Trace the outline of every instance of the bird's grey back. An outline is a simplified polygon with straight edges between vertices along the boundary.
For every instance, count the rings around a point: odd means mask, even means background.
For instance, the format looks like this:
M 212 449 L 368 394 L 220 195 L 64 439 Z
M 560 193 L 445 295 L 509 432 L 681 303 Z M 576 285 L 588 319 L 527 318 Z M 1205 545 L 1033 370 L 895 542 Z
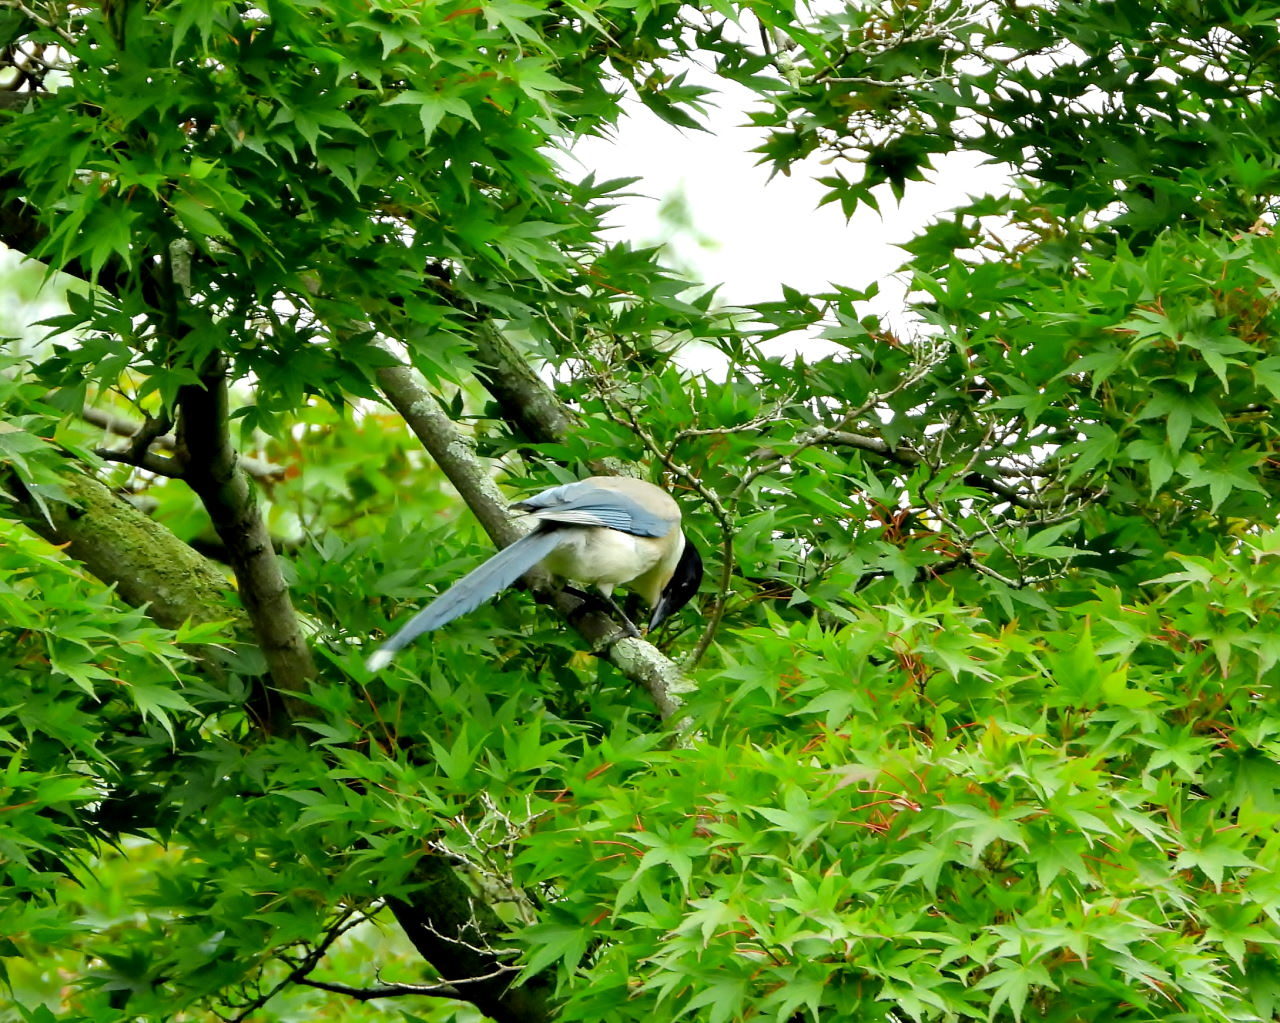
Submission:
M 542 522 L 604 527 L 639 536 L 660 537 L 667 535 L 680 519 L 679 507 L 671 496 L 655 485 L 628 477 L 591 477 L 584 480 L 552 488 L 515 504 L 516 508 L 528 511 Z

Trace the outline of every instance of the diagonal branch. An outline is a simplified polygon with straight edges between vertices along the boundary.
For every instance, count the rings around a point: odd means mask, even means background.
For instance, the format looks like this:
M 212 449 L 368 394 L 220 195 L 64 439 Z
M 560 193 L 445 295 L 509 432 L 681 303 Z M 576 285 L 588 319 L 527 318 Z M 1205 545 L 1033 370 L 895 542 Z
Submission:
M 294 984 L 303 982 L 309 973 L 316 969 L 332 945 L 344 934 L 368 919 L 368 914 L 355 910 L 344 910 L 326 931 L 319 942 L 314 945 L 301 960 L 291 960 L 281 954 L 276 956 L 290 963 L 290 972 L 283 978 L 247 1003 L 237 1006 L 241 1010 L 233 1017 L 224 1017 L 227 1023 L 241 1023 L 281 992 Z
M 60 482 L 69 503 L 48 501 L 48 519 L 14 480 L 4 479 L 4 488 L 17 497 L 4 514 L 22 521 L 28 528 L 84 565 L 92 575 L 113 588 L 127 604 L 146 607 L 151 618 L 164 627 L 176 628 L 186 622 L 200 623 L 231 619 L 247 625 L 243 613 L 236 608 L 228 580 L 210 562 L 168 530 L 90 476 L 77 471 L 67 471 Z
M 481 322 L 476 327 L 472 340 L 481 367 L 476 376 L 497 402 L 508 425 L 535 444 L 561 443 L 579 427 L 580 421 L 574 412 L 566 406 L 530 365 L 527 359 L 490 322 Z M 587 461 L 592 470 L 603 475 L 636 475 L 634 467 L 617 458 L 607 456 Z
M 0 4 L 0 8 L 16 11 L 24 16 L 33 25 L 46 30 L 52 33 L 68 46 L 74 48 L 78 45 L 78 40 L 64 25 L 52 20 L 44 18 L 30 8 L 21 0 L 3 0 Z
M 565 437 L 577 427 L 577 417 L 564 406 L 524 358 L 494 325 L 481 321 L 476 327 L 472 339 L 481 367 L 478 377 L 501 408 L 503 417 L 510 425 L 534 443 L 544 443 Z
M 481 461 L 440 404 L 426 388 L 418 383 L 413 371 L 405 365 L 381 368 L 377 375 L 383 394 L 438 464 L 495 544 L 504 548 L 523 536 L 525 532 L 514 524 L 507 511 L 507 503 L 491 477 L 489 470 Z
M 379 383 L 387 399 L 403 417 L 456 488 L 496 544 L 504 547 L 523 534 L 509 518 L 505 501 L 490 478 L 487 470 L 436 400 L 405 366 L 379 370 Z M 663 720 L 672 719 L 682 707 L 682 694 L 693 688 L 675 664 L 645 640 L 623 635 L 623 629 L 610 617 L 594 609 L 585 609 L 582 599 L 544 584 L 532 586 L 536 600 L 553 605 L 595 649 L 602 649 L 619 671 L 646 690 Z

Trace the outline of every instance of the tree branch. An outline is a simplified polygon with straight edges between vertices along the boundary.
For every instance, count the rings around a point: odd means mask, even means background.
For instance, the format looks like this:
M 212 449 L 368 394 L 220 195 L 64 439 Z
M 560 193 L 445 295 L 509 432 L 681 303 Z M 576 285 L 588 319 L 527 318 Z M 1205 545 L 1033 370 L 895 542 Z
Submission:
M 368 1001 L 382 998 L 407 996 L 411 995 L 459 999 L 463 998 L 457 989 L 451 985 L 420 985 L 400 983 L 386 984 L 373 988 L 359 988 L 339 983 L 321 981 L 310 978 L 300 978 L 297 983 L 333 993 L 344 995 L 358 1001 Z M 475 980 L 488 978 L 471 978 Z
M 84 421 L 101 428 L 112 435 L 133 439 L 135 447 L 140 434 L 145 426 L 128 417 L 85 404 L 81 414 Z M 249 475 L 262 480 L 278 480 L 284 477 L 285 467 L 260 459 L 240 454 L 238 458 L 239 464 Z M 163 475 L 172 475 L 172 472 L 165 472 L 124 456 L 128 452 L 116 452 L 112 449 L 99 449 L 98 454 L 102 457 L 135 465 Z M 162 432 L 150 438 L 149 443 L 172 452 L 177 442 L 171 433 Z
M 310 652 L 305 642 L 264 521 L 256 504 L 256 493 L 241 467 L 228 432 L 227 385 L 220 361 L 204 374 L 201 385 L 187 385 L 179 391 L 180 421 L 174 456 L 185 480 L 201 499 L 218 533 L 230 552 L 241 595 L 275 685 L 287 693 L 301 692 L 315 671 Z M 18 199 L 0 205 L 0 240 L 29 251 L 45 234 L 28 206 Z M 99 286 L 122 288 L 128 281 L 111 260 L 97 275 Z M 0 174 L 0 193 L 21 181 L 12 175 Z M 78 264 L 65 268 L 71 273 L 84 271 Z
M 383 394 L 438 464 L 495 544 L 503 548 L 521 538 L 525 531 L 516 526 L 507 511 L 507 503 L 484 465 L 437 400 L 417 381 L 413 370 L 405 365 L 381 368 L 377 375 Z
M 181 479 L 183 474 L 180 463 L 175 459 L 148 452 L 136 454 L 132 451 L 119 451 L 107 448 L 97 448 L 94 453 L 102 459 L 130 465 L 167 478 Z
M 322 938 L 300 961 L 292 960 L 280 953 L 275 956 L 291 966 L 290 972 L 270 988 L 247 1002 L 237 1006 L 241 1011 L 229 1019 L 227 1023 L 241 1023 L 286 988 L 296 983 L 301 983 L 310 972 L 316 968 L 334 942 L 343 934 L 369 918 L 366 914 L 353 909 L 342 911 L 335 923 L 328 928 Z
M 879 456 L 904 467 L 915 467 L 924 460 L 920 454 L 906 445 L 893 447 L 880 438 L 862 435 L 843 430 L 830 431 L 825 442 L 833 446 L 850 447 Z M 1042 510 L 1046 507 L 1041 501 L 1021 494 L 992 477 L 992 473 L 1008 477 L 1025 478 L 1025 473 L 1015 469 L 989 468 L 984 466 L 967 472 L 964 477 L 964 483 L 969 486 L 986 491 L 1025 510 Z
M 0 90 L 0 110 L 14 110 L 24 106 L 38 94 L 34 92 L 6 90 Z
M 25 16 L 34 25 L 52 32 L 67 45 L 74 48 L 78 45 L 78 40 L 64 26 L 43 18 L 31 9 L 21 0 L 3 0 L 0 7 L 18 12 Z
M 422 887 L 411 902 L 392 897 L 387 902 L 404 932 L 425 960 L 431 963 L 460 996 L 500 1023 L 547 1023 L 554 1019 L 552 978 L 542 973 L 518 987 L 511 986 L 519 971 L 514 963 L 504 962 L 505 952 L 491 947 L 489 936 L 503 932 L 502 923 L 488 905 L 474 899 L 458 873 L 442 858 L 428 856 L 418 861 L 411 880 Z
M 4 488 L 18 497 L 8 507 L 10 515 L 84 565 L 91 574 L 113 588 L 125 602 L 135 607 L 146 606 L 150 617 L 163 627 L 176 628 L 188 621 L 196 623 L 233 619 L 247 626 L 247 617 L 236 607 L 229 582 L 212 564 L 168 530 L 89 475 L 68 470 L 61 482 L 69 503 L 48 501 L 49 519 L 21 487 L 7 480 Z
M 314 666 L 252 485 L 240 467 L 228 431 L 228 392 L 220 358 L 202 374 L 202 386 L 187 385 L 180 389 L 178 401 L 180 413 L 176 453 L 185 480 L 200 498 L 220 539 L 229 551 L 243 601 L 276 687 L 288 693 L 302 693 L 314 673 Z
M 574 430 L 578 423 L 577 417 L 564 406 L 523 357 L 495 326 L 487 322 L 479 322 L 472 336 L 476 354 L 482 366 L 478 376 L 482 383 L 499 404 L 504 419 L 533 443 L 547 443 L 562 439 Z

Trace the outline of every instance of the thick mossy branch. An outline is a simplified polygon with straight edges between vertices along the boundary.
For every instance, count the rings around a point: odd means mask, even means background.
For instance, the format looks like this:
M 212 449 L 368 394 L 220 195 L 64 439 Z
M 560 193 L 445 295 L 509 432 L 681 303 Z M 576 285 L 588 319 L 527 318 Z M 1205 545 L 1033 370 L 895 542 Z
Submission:
M 81 472 L 67 472 L 60 483 L 71 503 L 48 502 L 48 519 L 29 497 L 5 506 L 11 514 L 50 543 L 61 547 L 97 578 L 116 589 L 121 598 L 132 606 L 146 606 L 151 617 L 162 626 L 175 628 L 188 621 L 195 623 L 234 619 L 247 626 L 247 618 L 234 600 L 231 584 L 215 566 L 163 526 L 154 521 L 99 482 Z

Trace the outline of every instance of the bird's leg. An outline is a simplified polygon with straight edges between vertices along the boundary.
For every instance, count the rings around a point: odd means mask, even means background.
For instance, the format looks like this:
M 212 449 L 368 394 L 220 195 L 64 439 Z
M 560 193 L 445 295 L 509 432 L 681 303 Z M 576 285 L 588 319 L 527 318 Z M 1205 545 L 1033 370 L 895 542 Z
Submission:
M 631 622 L 647 620 L 643 598 L 637 593 L 629 591 L 626 595 L 623 606 L 626 617 Z M 647 627 L 642 627 L 641 632 L 647 632 Z
M 583 603 L 575 614 L 596 610 L 607 614 L 620 622 L 625 636 L 632 638 L 641 638 L 641 632 L 612 598 L 601 593 L 583 590 L 566 584 L 564 591 L 581 599 Z
M 622 608 L 609 596 L 598 594 L 599 598 L 610 611 L 611 615 L 621 622 L 629 638 L 641 638 L 641 632 Z

